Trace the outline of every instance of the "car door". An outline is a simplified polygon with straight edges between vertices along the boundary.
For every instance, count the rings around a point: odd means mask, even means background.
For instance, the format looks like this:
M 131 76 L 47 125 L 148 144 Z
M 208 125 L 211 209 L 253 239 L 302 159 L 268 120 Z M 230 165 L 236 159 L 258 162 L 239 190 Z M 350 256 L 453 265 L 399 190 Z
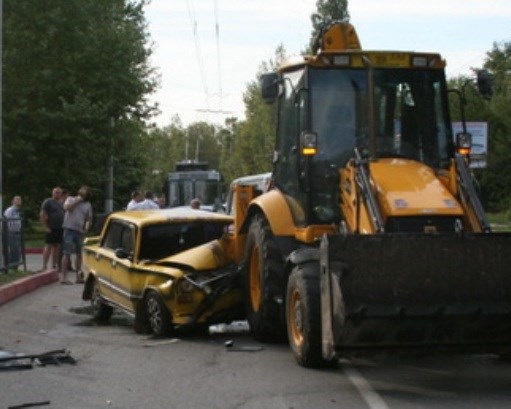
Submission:
M 132 301 L 133 297 L 130 274 L 133 264 L 133 257 L 136 228 L 133 224 L 123 220 L 112 220 L 104 238 L 100 246 L 100 252 L 98 252 L 98 277 L 102 294 L 104 296 L 122 308 L 128 311 L 133 311 L 133 305 Z

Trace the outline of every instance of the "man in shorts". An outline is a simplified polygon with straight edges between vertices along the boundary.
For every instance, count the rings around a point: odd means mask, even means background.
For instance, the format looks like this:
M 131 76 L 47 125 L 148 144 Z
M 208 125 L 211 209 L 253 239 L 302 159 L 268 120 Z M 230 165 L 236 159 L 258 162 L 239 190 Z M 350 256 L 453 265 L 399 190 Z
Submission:
M 67 278 L 69 262 L 72 253 L 76 254 L 76 283 L 83 283 L 83 273 L 81 272 L 82 252 L 82 247 L 86 232 L 90 229 L 92 221 L 92 207 L 90 201 L 91 192 L 89 187 L 84 185 L 79 190 L 77 196 L 72 196 L 68 197 L 64 204 L 65 213 L 63 226 L 64 230 L 63 235 L 63 256 L 61 265 L 62 269 L 62 273 L 61 284 L 73 284 Z
M 63 230 L 62 228 L 64 216 L 64 210 L 61 202 L 62 190 L 60 187 L 55 187 L 52 191 L 52 196 L 46 199 L 42 204 L 40 212 L 40 220 L 45 230 L 45 246 L 43 252 L 43 266 L 41 271 L 44 271 L 48 269 L 48 262 L 51 255 L 51 265 L 53 269 L 57 268 L 59 254 L 62 241 Z

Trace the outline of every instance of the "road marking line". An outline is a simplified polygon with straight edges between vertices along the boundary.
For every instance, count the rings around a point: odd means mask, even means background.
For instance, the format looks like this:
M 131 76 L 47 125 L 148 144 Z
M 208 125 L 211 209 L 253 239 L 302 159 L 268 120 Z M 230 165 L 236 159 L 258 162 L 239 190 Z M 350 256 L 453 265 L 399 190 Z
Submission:
M 373 389 L 369 383 L 360 373 L 357 369 L 352 366 L 348 365 L 343 365 L 343 371 L 347 377 L 356 388 L 362 397 L 368 405 L 370 409 L 389 409 L 388 405 L 384 401 L 378 393 Z

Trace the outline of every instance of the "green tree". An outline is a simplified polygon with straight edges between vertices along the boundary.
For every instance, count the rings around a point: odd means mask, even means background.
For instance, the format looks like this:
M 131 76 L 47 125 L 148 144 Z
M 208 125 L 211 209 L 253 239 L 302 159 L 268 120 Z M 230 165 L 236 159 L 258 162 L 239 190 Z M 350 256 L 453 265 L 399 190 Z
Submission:
M 186 134 L 188 150 L 186 159 L 184 155 L 182 159 L 185 159 L 207 162 L 211 169 L 218 169 L 221 155 L 221 147 L 218 139 L 217 138 L 217 131 L 216 127 L 206 122 L 197 122 L 187 127 Z
M 511 91 L 511 48 L 511 42 L 494 43 L 492 50 L 487 53 L 487 57 L 483 66 L 493 74 L 493 95 L 490 101 L 486 101 L 486 108 L 483 112 L 487 115 L 489 126 L 489 141 L 488 168 L 480 172 L 480 177 L 484 198 L 491 210 L 496 211 L 506 211 L 511 212 Z
M 219 170 L 223 153 L 222 149 L 223 139 L 226 131 L 206 122 L 194 122 L 184 129 L 179 117 L 174 117 L 171 125 L 151 131 L 146 138 L 147 149 L 145 150 L 147 158 L 147 164 L 143 172 L 144 176 L 138 188 L 158 192 L 164 192 L 168 173 L 174 170 L 177 163 L 185 160 L 207 162 L 210 169 Z
M 116 174 L 134 178 L 140 175 L 124 167 L 140 167 L 143 155 L 130 155 L 140 150 L 143 120 L 148 119 L 155 108 L 147 103 L 147 95 L 153 92 L 157 84 L 156 74 L 148 62 L 151 51 L 143 10 L 146 1 L 104 0 L 100 2 L 75 0 L 4 0 L 4 51 L 3 55 L 4 93 L 3 133 L 4 137 L 5 191 L 8 195 L 17 192 L 23 196 L 28 207 L 36 208 L 54 185 L 63 185 L 73 190 L 83 183 L 91 184 L 96 194 L 96 208 L 102 208 L 101 200 L 105 181 L 107 159 L 113 150 L 116 158 Z M 123 180 L 122 184 L 131 184 L 129 180 Z

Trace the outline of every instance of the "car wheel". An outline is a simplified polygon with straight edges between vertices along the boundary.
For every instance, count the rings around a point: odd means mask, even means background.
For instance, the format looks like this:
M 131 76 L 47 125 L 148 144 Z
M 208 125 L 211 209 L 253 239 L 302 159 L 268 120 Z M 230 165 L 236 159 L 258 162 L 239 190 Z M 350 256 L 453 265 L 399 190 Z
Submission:
M 110 319 L 113 312 L 113 308 L 109 305 L 105 303 L 101 297 L 100 293 L 99 284 L 97 279 L 94 280 L 92 295 L 91 298 L 91 304 L 93 311 L 93 317 L 96 322 L 100 324 L 108 323 Z
M 169 311 L 166 307 L 161 297 L 158 293 L 152 291 L 145 297 L 145 311 L 149 326 L 152 333 L 157 336 L 164 336 L 169 334 L 172 328 L 171 321 L 171 316 Z

